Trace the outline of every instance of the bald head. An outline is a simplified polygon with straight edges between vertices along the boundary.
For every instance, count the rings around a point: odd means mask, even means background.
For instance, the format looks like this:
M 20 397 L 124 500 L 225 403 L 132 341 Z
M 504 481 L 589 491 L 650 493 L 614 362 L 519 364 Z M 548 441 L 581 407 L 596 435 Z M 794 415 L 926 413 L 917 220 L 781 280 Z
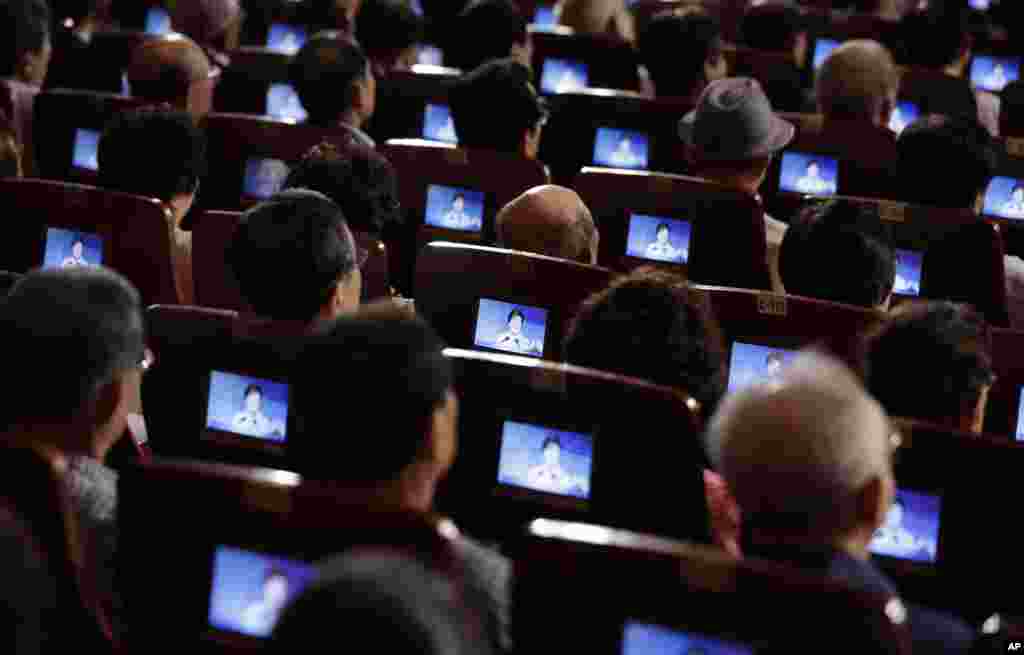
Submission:
M 598 233 L 589 210 L 578 195 L 570 189 L 553 185 L 545 185 L 530 189 L 503 207 L 497 216 L 497 232 L 500 245 L 507 248 L 557 257 L 590 264 L 597 264 Z
M 208 79 L 211 69 L 210 62 L 203 49 L 187 37 L 177 33 L 160 38 L 146 40 L 133 51 L 126 73 L 133 95 L 150 101 L 171 103 L 176 109 L 188 110 L 189 89 L 192 84 Z
M 819 354 L 802 354 L 772 382 L 754 386 L 727 397 L 712 420 L 707 434 L 709 454 L 728 483 L 749 524 L 768 531 L 804 533 L 812 532 L 826 539 L 843 536 L 861 526 L 869 541 L 876 522 L 880 523 L 891 499 L 892 481 L 889 420 L 880 405 L 865 392 L 851 372 L 838 362 Z M 865 503 L 865 491 L 872 493 Z
M 816 94 L 819 111 L 828 119 L 867 121 L 882 127 L 887 126 L 895 103 L 899 85 L 899 74 L 891 53 L 881 44 L 868 40 L 853 40 L 845 43 L 831 53 L 817 73 Z

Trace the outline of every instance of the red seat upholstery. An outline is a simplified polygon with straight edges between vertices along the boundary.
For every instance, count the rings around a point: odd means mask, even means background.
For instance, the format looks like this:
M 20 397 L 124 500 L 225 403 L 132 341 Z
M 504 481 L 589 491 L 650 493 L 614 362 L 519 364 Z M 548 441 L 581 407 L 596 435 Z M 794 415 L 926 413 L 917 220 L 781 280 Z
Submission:
M 169 210 L 157 200 L 85 186 L 45 180 L 8 178 L 0 181 L 0 213 L 18 219 L 10 221 L 0 251 L 0 266 L 20 273 L 42 265 L 47 226 L 99 235 L 103 241 L 103 264 L 125 275 L 139 290 L 145 302 L 192 303 L 191 259 L 172 249 Z M 176 281 L 176 269 L 181 282 Z
M 574 186 L 592 212 L 601 232 L 601 263 L 621 270 L 652 262 L 625 257 L 630 215 L 634 213 L 688 221 L 691 225 L 688 268 L 688 275 L 694 282 L 752 288 L 770 289 L 771 285 L 766 255 L 764 211 L 757 199 L 744 193 L 699 179 L 672 175 L 607 169 L 586 168 L 581 172 Z
M 910 652 L 903 605 L 895 596 L 856 590 L 836 580 L 821 578 L 779 565 L 751 560 L 740 562 L 711 549 L 583 523 L 567 523 L 542 519 L 530 523 L 525 536 L 511 550 L 516 562 L 516 581 L 512 602 L 514 641 L 527 651 L 634 652 L 644 652 L 651 645 L 624 645 L 624 636 L 635 634 L 643 626 L 659 626 L 691 635 L 732 642 L 730 651 L 814 653 L 822 643 L 842 634 L 843 646 L 853 652 L 898 654 Z M 563 593 L 552 593 L 552 582 L 556 580 Z M 679 641 L 678 652 L 692 652 Z
M 271 84 L 289 82 L 288 68 L 291 61 L 291 56 L 262 47 L 244 47 L 230 53 L 231 62 L 229 67 L 223 72 L 222 79 L 217 89 L 214 105 L 217 112 L 263 115 L 268 114 L 267 101 L 267 94 Z
M 378 80 L 376 109 L 365 129 L 379 144 L 391 139 L 403 139 L 422 138 L 424 134 L 424 118 L 427 104 L 448 105 L 448 90 L 461 73 L 457 69 L 433 66 L 414 65 L 411 71 L 391 71 L 385 79 Z

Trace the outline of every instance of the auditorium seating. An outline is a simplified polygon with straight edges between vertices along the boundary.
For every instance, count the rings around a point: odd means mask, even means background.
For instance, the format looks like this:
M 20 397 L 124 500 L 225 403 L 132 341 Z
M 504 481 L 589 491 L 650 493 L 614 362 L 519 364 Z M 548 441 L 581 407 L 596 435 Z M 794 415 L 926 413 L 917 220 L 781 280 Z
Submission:
M 448 90 L 461 73 L 458 69 L 433 66 L 415 65 L 411 71 L 391 71 L 386 78 L 378 80 L 376 109 L 365 129 L 379 144 L 391 139 L 415 139 L 424 137 L 425 112 L 428 104 L 448 105 Z
M 516 308 L 527 313 L 526 324 L 544 321 L 544 326 L 533 334 L 532 341 L 542 340 L 541 348 L 529 350 L 535 356 L 558 360 L 566 328 L 580 303 L 591 294 L 606 287 L 614 275 L 607 269 L 535 254 L 496 248 L 446 242 L 432 242 L 422 249 L 416 261 L 415 295 L 417 312 L 433 325 L 449 345 L 471 348 L 476 340 L 489 341 L 484 334 L 489 326 L 488 312 L 499 313 L 504 326 L 506 315 Z M 481 303 L 485 304 L 483 320 L 477 320 Z
M 188 304 L 193 302 L 191 262 L 173 250 L 169 210 L 156 200 L 79 185 L 45 180 L 0 178 L 0 214 L 18 218 L 9 222 L 0 250 L 0 266 L 20 273 L 43 265 L 48 228 L 59 228 L 77 234 L 97 235 L 102 241 L 102 263 L 120 272 L 136 285 L 146 303 L 158 302 Z M 181 280 L 176 282 L 175 268 Z
M 583 520 L 704 542 L 711 540 L 701 474 L 706 462 L 700 440 L 699 404 L 684 392 L 626 377 L 518 356 L 449 349 L 444 352 L 454 365 L 460 404 L 459 431 L 461 435 L 459 457 L 438 497 L 438 507 L 474 535 L 504 542 L 515 537 L 527 520 L 540 516 Z M 532 492 L 522 478 L 526 467 L 515 464 L 530 449 L 540 451 L 543 437 L 555 435 L 561 440 L 562 460 L 575 474 L 589 468 L 590 479 L 565 495 Z M 667 499 L 673 511 L 663 512 L 664 504 L 654 499 Z M 650 427 L 641 438 L 636 431 L 640 424 Z M 590 460 L 590 466 L 573 466 L 581 458 Z
M 692 227 L 687 268 L 689 278 L 697 283 L 726 285 L 758 289 L 770 289 L 771 285 L 766 256 L 764 213 L 759 201 L 752 196 L 696 178 L 636 171 L 606 170 L 587 167 L 577 178 L 574 187 L 592 212 L 601 232 L 601 263 L 617 269 L 632 268 L 644 261 L 625 256 L 631 215 L 636 214 L 688 221 Z
M 406 512 L 354 492 L 326 489 L 283 470 L 228 467 L 180 460 L 159 459 L 144 466 L 124 471 L 119 479 L 119 509 L 122 587 L 128 629 L 124 638 L 128 650 L 148 650 L 157 638 L 161 646 L 203 653 L 253 652 L 262 640 L 240 632 L 251 627 L 240 621 L 247 599 L 237 595 L 243 588 L 259 589 L 267 570 L 275 566 L 284 572 L 290 585 L 301 587 L 313 581 L 315 562 L 356 547 L 363 549 L 380 548 L 410 554 L 445 574 L 457 574 L 452 541 L 459 533 L 450 521 L 434 516 Z
M 977 115 L 977 103 L 971 87 L 965 80 L 940 72 L 926 69 L 908 68 L 903 71 L 900 84 L 899 99 L 912 102 L 918 107 L 921 115 L 932 113 L 952 115 Z
M 269 115 L 268 92 L 272 84 L 285 84 L 289 81 L 288 70 L 291 59 L 290 55 L 274 51 L 261 46 L 247 46 L 231 52 L 231 65 L 224 71 L 214 99 L 214 106 L 217 112 L 262 115 Z
M 818 578 L 778 565 L 752 560 L 742 562 L 700 546 L 611 529 L 598 525 L 538 519 L 529 525 L 525 536 L 510 548 L 518 567 L 512 602 L 514 641 L 526 651 L 629 653 L 659 648 L 659 652 L 819 652 L 822 643 L 840 641 L 849 652 L 909 653 L 909 636 L 903 602 L 893 595 L 856 590 L 836 580 Z M 553 593 L 554 585 L 565 593 Z
M 533 43 L 533 69 L 537 88 L 543 93 L 552 93 L 543 81 L 545 63 L 554 60 L 582 63 L 587 67 L 585 87 L 630 90 L 639 90 L 636 54 L 631 46 L 605 35 L 575 34 L 568 28 L 538 30 L 533 26 L 529 26 Z

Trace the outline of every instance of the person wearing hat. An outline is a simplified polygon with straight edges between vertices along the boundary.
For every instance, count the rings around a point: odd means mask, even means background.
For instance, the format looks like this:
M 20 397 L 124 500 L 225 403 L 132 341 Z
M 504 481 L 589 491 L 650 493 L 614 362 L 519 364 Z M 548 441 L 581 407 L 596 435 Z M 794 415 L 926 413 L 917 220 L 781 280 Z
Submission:
M 696 109 L 684 116 L 679 125 L 679 135 L 690 151 L 697 176 L 742 191 L 759 198 L 759 189 L 764 180 L 774 155 L 785 148 L 794 139 L 795 127 L 777 115 L 759 83 L 752 78 L 738 77 L 718 80 L 710 83 L 698 100 Z M 787 225 L 765 214 L 768 266 L 772 276 L 773 290 L 784 291 L 778 272 L 778 253 Z

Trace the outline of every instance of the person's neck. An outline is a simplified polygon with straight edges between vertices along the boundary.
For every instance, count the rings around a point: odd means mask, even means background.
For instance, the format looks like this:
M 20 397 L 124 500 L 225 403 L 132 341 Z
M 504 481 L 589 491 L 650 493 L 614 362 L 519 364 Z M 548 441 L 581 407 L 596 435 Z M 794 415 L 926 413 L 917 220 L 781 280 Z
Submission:
M 343 125 L 356 129 L 361 130 L 364 123 L 361 115 L 354 110 L 349 110 L 340 117 L 338 122 Z

